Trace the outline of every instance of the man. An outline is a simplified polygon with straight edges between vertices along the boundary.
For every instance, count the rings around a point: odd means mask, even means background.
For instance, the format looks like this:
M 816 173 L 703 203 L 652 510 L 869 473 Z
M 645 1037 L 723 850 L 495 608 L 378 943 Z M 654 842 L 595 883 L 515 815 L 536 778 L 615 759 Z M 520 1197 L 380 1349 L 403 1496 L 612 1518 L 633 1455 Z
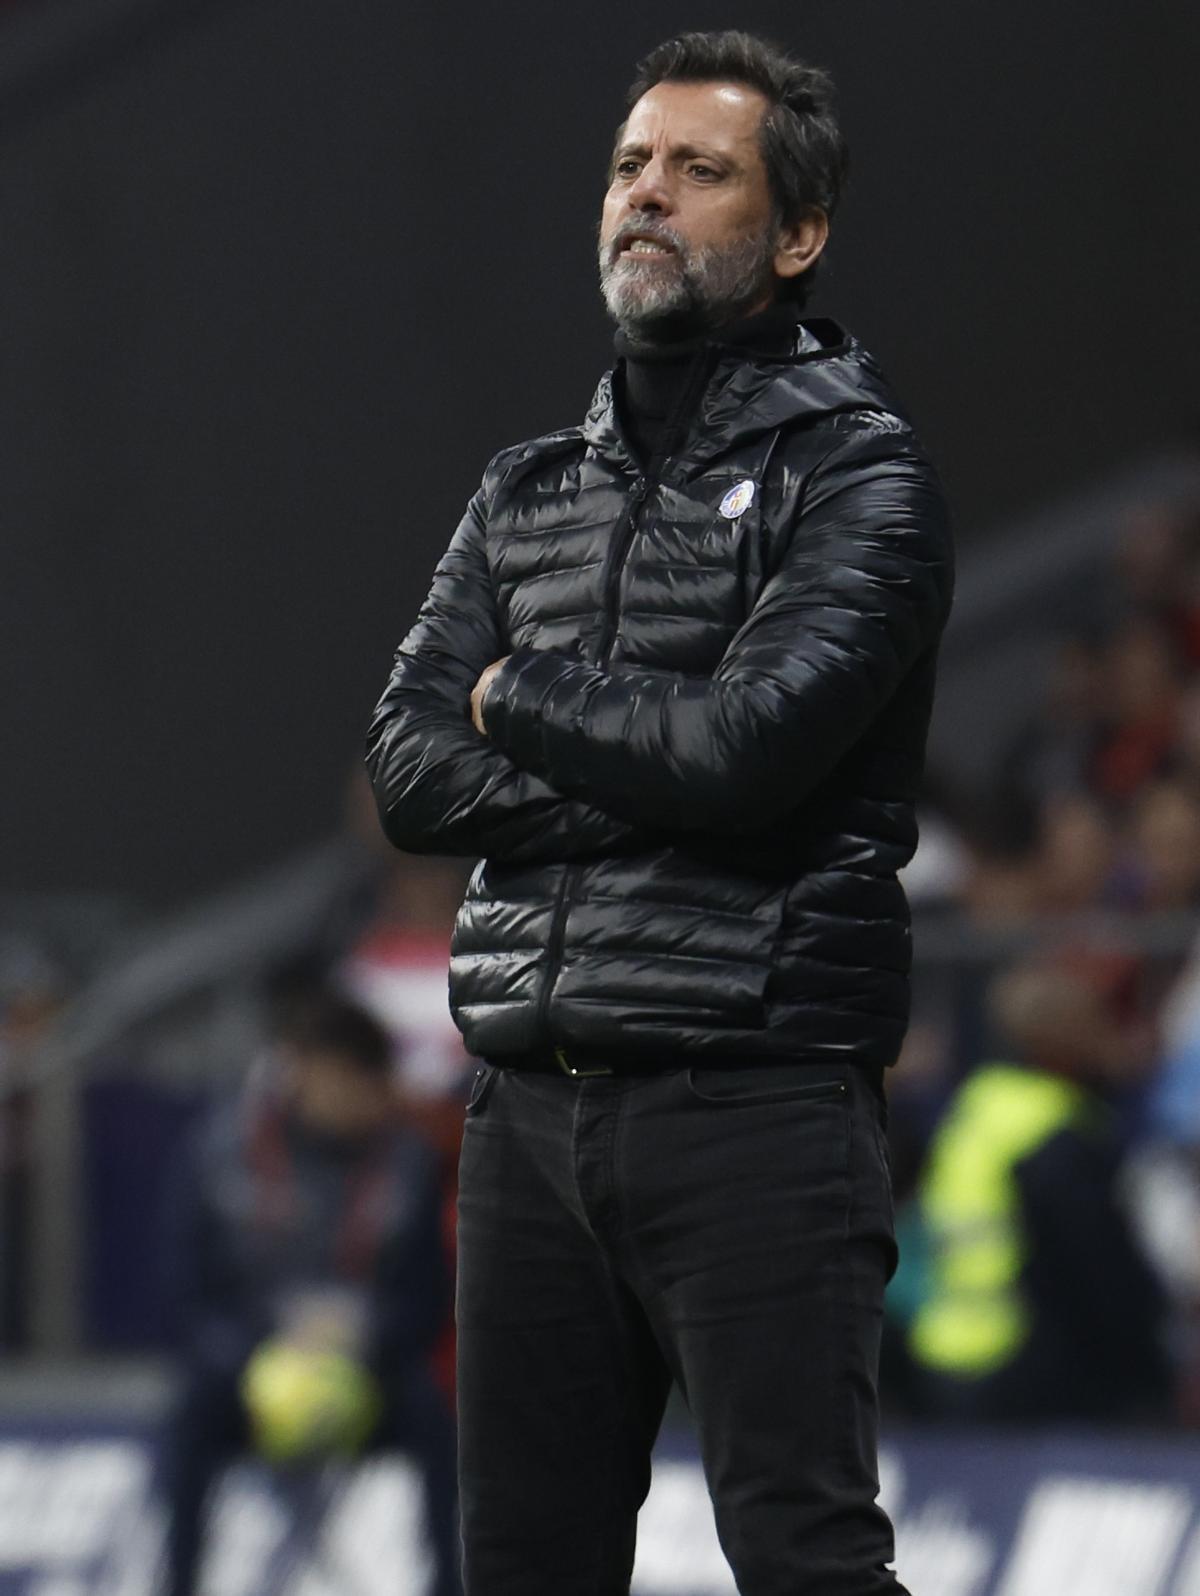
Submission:
M 471 1596 L 626 1592 L 653 1439 L 674 1377 L 693 1411 L 722 1543 L 744 1596 L 895 1592 L 889 1525 L 876 1504 L 876 1366 L 883 1289 L 894 1260 L 879 1084 L 906 1027 L 909 932 L 897 872 L 914 850 L 913 805 L 952 575 L 942 502 L 932 471 L 870 357 L 832 323 L 797 321 L 838 197 L 845 159 L 826 76 L 741 33 L 681 36 L 641 63 L 615 149 L 600 229 L 600 281 L 618 330 L 618 366 L 601 384 L 585 424 L 501 453 L 488 470 L 399 655 L 369 737 L 369 760 L 384 826 L 400 848 L 482 854 L 457 923 L 451 963 L 452 1006 L 470 1049 L 486 1059 L 468 1113 L 460 1189 L 460 1463 L 467 1583 Z
M 276 1464 L 317 1463 L 326 1455 L 384 1446 L 407 1450 L 423 1473 L 439 1596 L 460 1592 L 453 1422 L 428 1370 L 429 1353 L 443 1321 L 448 1295 L 436 1156 L 413 1134 L 395 1127 L 390 1081 L 391 1049 L 385 1033 L 366 1013 L 332 993 L 313 992 L 294 1002 L 279 1024 L 273 1060 L 231 1111 L 218 1112 L 203 1128 L 193 1156 L 177 1180 L 168 1231 L 167 1265 L 183 1355 L 181 1390 L 164 1436 L 162 1486 L 168 1513 L 166 1590 L 184 1596 L 194 1590 L 205 1498 L 223 1463 L 253 1445 Z
M 1043 958 L 1002 972 L 989 991 L 992 1024 L 1013 1048 L 1013 1061 L 982 1064 L 958 1089 L 935 1136 L 919 1189 L 919 1214 L 928 1238 L 928 1281 L 909 1330 L 909 1347 L 933 1417 L 983 1423 L 1126 1422 L 1162 1413 L 1166 1381 L 1162 1344 L 1163 1294 L 1135 1242 L 1119 1201 L 1121 1142 L 1109 1098 L 1134 1082 L 1141 1067 L 1127 1028 L 1118 1025 L 1094 978 Z

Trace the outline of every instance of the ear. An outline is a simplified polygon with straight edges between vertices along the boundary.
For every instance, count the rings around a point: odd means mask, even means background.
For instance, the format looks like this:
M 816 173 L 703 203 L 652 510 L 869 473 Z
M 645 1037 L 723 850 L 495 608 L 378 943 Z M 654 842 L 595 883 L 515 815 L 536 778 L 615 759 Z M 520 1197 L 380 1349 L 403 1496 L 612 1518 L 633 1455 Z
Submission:
M 823 251 L 829 235 L 829 223 L 826 213 L 818 207 L 811 207 L 801 219 L 783 228 L 779 233 L 773 262 L 776 275 L 782 278 L 795 278 L 812 266 Z

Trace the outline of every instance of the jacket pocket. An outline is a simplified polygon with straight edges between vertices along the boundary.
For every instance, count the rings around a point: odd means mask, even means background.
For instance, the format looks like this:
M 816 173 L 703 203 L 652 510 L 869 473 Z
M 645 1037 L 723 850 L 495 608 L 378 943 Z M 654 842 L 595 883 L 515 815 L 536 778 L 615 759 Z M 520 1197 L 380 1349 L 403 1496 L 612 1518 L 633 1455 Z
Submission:
M 848 1084 L 844 1075 L 831 1075 L 827 1068 L 790 1064 L 771 1064 L 740 1067 L 694 1065 L 688 1069 L 686 1079 L 691 1094 L 701 1102 L 728 1107 L 806 1100 L 818 1103 L 832 1103 L 848 1099 Z

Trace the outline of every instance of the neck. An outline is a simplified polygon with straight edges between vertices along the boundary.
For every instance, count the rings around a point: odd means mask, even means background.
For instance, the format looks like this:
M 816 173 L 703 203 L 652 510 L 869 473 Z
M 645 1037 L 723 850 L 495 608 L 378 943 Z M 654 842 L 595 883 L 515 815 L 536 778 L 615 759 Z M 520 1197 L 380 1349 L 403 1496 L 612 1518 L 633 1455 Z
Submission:
M 677 324 L 672 337 L 658 336 L 669 330 L 663 322 L 655 325 L 652 338 L 645 327 L 618 330 L 614 344 L 621 361 L 618 403 L 623 428 L 636 453 L 645 464 L 669 450 L 681 426 L 686 424 L 702 390 L 701 375 L 706 375 L 718 346 L 784 356 L 794 345 L 797 314 L 795 307 L 785 302 L 776 302 L 709 331 L 685 330 Z
M 660 351 L 687 352 L 707 342 L 722 343 L 728 341 L 730 334 L 742 328 L 755 325 L 762 316 L 783 310 L 786 319 L 795 320 L 794 308 L 768 297 L 749 307 L 738 310 L 714 323 L 700 311 L 690 308 L 648 320 L 620 323 L 617 336 L 629 350 L 652 353 Z

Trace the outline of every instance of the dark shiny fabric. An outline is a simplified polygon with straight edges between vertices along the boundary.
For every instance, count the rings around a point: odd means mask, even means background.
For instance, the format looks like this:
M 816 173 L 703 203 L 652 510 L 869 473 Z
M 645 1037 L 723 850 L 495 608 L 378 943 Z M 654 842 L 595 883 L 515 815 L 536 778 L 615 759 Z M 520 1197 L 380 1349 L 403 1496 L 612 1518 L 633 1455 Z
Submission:
M 832 323 L 806 322 L 794 352 L 780 356 L 717 348 L 706 389 L 673 454 L 647 476 L 624 441 L 607 375 L 583 425 L 505 451 L 494 460 L 437 570 L 430 595 L 401 649 L 369 734 L 368 760 L 385 831 L 403 849 L 482 856 L 456 925 L 451 972 L 451 1004 L 471 1050 L 494 1057 L 556 1049 L 618 1047 L 667 1064 L 720 1056 L 892 1063 L 907 1023 L 910 950 L 906 905 L 895 874 L 915 848 L 914 804 L 932 698 L 936 646 L 951 602 L 951 554 L 943 502 L 933 469 L 869 354 Z M 511 652 L 485 700 L 486 739 L 469 723 L 468 696 L 483 668 Z M 738 484 L 753 484 L 751 501 L 732 519 L 720 507 Z

